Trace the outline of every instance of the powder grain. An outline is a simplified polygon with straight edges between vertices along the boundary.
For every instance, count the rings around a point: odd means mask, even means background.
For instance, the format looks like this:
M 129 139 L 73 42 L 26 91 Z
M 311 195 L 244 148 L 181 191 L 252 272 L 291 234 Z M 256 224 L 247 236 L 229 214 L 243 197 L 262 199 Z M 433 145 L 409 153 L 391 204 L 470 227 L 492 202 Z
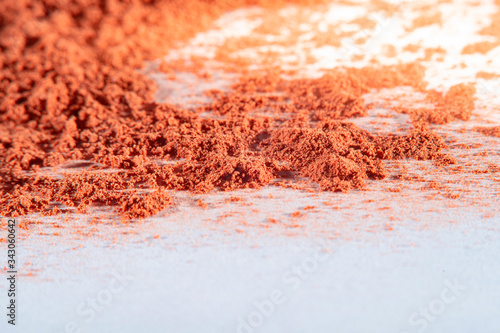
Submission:
M 319 184 L 322 190 L 343 192 L 364 187 L 367 179 L 381 179 L 387 176 L 384 160 L 410 159 L 431 160 L 443 165 L 454 163 L 454 158 L 443 153 L 444 141 L 426 125 L 469 119 L 474 106 L 474 88 L 468 85 L 456 85 L 446 93 L 425 90 L 424 68 L 417 63 L 357 68 L 336 68 L 317 78 L 291 78 L 279 69 L 257 72 L 241 67 L 238 81 L 227 91 L 211 91 L 206 94 L 212 102 L 192 108 L 152 102 L 155 85 L 137 70 L 145 60 L 162 56 L 178 41 L 185 40 L 205 28 L 224 11 L 248 4 L 280 7 L 283 2 L 189 0 L 181 3 L 170 1 L 15 1 L 7 0 L 0 3 L 0 135 L 0 215 L 13 216 L 36 213 L 50 215 L 71 211 L 87 213 L 91 207 L 112 206 L 125 220 L 152 216 L 174 204 L 176 191 L 206 192 L 261 187 L 300 179 Z M 433 107 L 424 109 L 399 108 L 394 111 L 410 113 L 414 129 L 404 133 L 373 134 L 351 123 L 349 119 L 366 116 L 372 107 L 362 97 L 373 89 L 407 86 L 425 93 Z M 423 25 L 439 23 L 438 17 L 430 17 L 416 23 Z M 175 72 L 175 63 L 161 65 L 165 71 Z M 85 171 L 72 172 L 84 165 Z M 47 173 L 47 167 L 57 174 Z M 234 63 L 227 66 L 234 71 Z

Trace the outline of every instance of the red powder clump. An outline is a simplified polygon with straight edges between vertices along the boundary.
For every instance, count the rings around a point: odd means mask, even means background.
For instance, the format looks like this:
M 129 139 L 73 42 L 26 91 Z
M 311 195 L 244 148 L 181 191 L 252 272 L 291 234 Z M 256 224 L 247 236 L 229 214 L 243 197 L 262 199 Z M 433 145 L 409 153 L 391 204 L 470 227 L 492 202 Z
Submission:
M 430 25 L 437 24 L 442 25 L 442 16 L 440 12 L 434 12 L 436 13 L 429 12 L 427 12 L 418 17 L 413 21 L 411 26 L 407 28 L 407 31 L 412 31 L 418 28 L 425 27 Z
M 207 94 L 213 100 L 202 106 L 189 108 L 152 102 L 155 87 L 145 76 L 136 71 L 144 61 L 164 54 L 174 41 L 186 39 L 205 27 L 223 11 L 245 4 L 277 5 L 282 2 L 236 1 L 232 2 L 191 0 L 181 3 L 166 1 L 92 1 L 63 3 L 48 1 L 3 1 L 0 5 L 0 21 L 3 27 L 0 33 L 0 155 L 0 215 L 14 216 L 35 213 L 50 215 L 70 210 L 84 213 L 94 206 L 111 206 L 126 219 L 142 218 L 156 214 L 171 205 L 176 191 L 208 192 L 214 190 L 256 188 L 302 177 L 319 184 L 323 190 L 343 192 L 365 186 L 366 179 L 381 179 L 387 176 L 383 160 L 410 158 L 422 160 L 431 159 L 443 164 L 454 163 L 453 158 L 442 154 L 443 140 L 424 123 L 443 123 L 458 119 L 468 119 L 474 106 L 474 89 L 467 85 L 454 86 L 445 94 L 425 90 L 424 68 L 417 64 L 355 68 L 337 68 L 316 79 L 286 79 L 279 70 L 254 73 L 242 69 L 240 79 L 228 92 L 212 91 Z M 406 85 L 427 93 L 435 108 L 427 110 L 405 110 L 412 115 L 414 128 L 410 133 L 374 135 L 350 123 L 347 119 L 367 115 L 370 108 L 362 96 L 373 89 L 392 88 Z M 42 167 L 67 168 L 70 161 L 85 161 L 88 171 L 53 175 L 40 172 Z M 438 23 L 437 18 L 432 17 L 420 24 Z M 167 64 L 162 69 L 171 71 Z
M 480 78 L 488 80 L 490 79 L 494 79 L 500 77 L 500 74 L 493 73 L 481 71 L 480 71 L 476 73 L 476 78 Z
M 491 50 L 499 46 L 500 44 L 500 43 L 496 42 L 489 42 L 485 41 L 487 42 L 481 42 L 473 44 L 468 45 L 464 47 L 461 53 L 464 54 L 471 54 L 478 53 L 485 54 L 489 52 Z
M 169 205 L 171 204 L 171 197 L 162 190 L 159 190 L 149 195 L 145 196 L 132 195 L 123 197 L 121 201 L 120 200 L 121 205 L 122 213 L 125 218 L 141 218 L 153 215 L 165 209 Z
M 500 126 L 496 126 L 492 127 L 478 127 L 474 128 L 474 130 L 481 133 L 485 135 L 491 136 L 498 137 L 500 138 Z
M 422 123 L 445 124 L 457 120 L 469 120 L 475 107 L 475 96 L 476 90 L 473 84 L 464 84 L 462 83 L 451 87 L 448 92 L 444 93 L 432 90 L 426 91 L 427 95 L 426 100 L 434 105 L 431 107 L 407 108 L 396 108 L 396 111 L 410 114 L 412 121 L 416 124 Z
M 441 149 L 446 147 L 439 136 L 419 124 L 412 133 L 404 135 L 374 135 L 352 124 L 339 120 L 366 115 L 369 107 L 361 96 L 372 87 L 389 87 L 406 84 L 422 87 L 420 71 L 410 65 L 396 68 L 339 69 L 317 79 L 300 79 L 284 80 L 278 72 L 248 76 L 244 74 L 230 92 L 211 91 L 213 103 L 193 109 L 183 109 L 172 105 L 141 102 L 141 98 L 125 95 L 111 109 L 102 106 L 102 112 L 95 114 L 96 120 L 91 127 L 70 117 L 59 134 L 46 139 L 48 144 L 57 148 L 48 152 L 43 144 L 34 145 L 44 156 L 45 165 L 56 165 L 71 159 L 84 159 L 93 163 L 92 172 L 65 175 L 62 179 L 6 173 L 8 182 L 2 182 L 5 199 L 0 205 L 3 214 L 15 215 L 36 212 L 52 215 L 54 202 L 84 212 L 92 205 L 116 206 L 125 218 L 145 217 L 156 213 L 171 204 L 172 200 L 165 190 L 187 190 L 204 194 L 215 189 L 228 190 L 244 188 L 257 188 L 271 184 L 275 180 L 302 176 L 320 184 L 322 190 L 343 191 L 363 187 L 366 179 L 380 179 L 386 176 L 383 160 L 407 158 L 424 159 L 442 159 Z M 3 150 L 9 158 L 2 163 L 16 169 L 34 170 L 39 164 L 32 160 L 27 161 L 14 145 L 4 145 Z M 159 165 L 157 160 L 173 160 L 175 164 Z M 111 168 L 126 170 L 105 173 L 100 170 Z M 151 188 L 157 192 L 138 194 L 137 190 L 145 191 Z M 419 79 L 412 80 L 403 72 L 409 72 Z M 464 103 L 459 99 L 452 102 L 459 107 Z M 25 136 L 15 138 L 24 144 Z M 51 131 L 39 131 L 45 136 Z

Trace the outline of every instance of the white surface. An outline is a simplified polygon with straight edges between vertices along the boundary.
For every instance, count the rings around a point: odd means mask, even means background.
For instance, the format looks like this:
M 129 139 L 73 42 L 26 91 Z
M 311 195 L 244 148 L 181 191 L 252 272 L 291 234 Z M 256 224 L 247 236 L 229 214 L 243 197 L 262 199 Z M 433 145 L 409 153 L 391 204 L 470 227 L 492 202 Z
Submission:
M 5 317 L 0 323 L 0 332 L 72 332 L 72 322 L 82 332 L 381 332 L 500 332 L 500 250 L 499 175 L 480 174 L 466 179 L 433 167 L 431 162 L 403 161 L 410 173 L 432 181 L 446 177 L 452 182 L 445 185 L 458 191 L 460 199 L 450 199 L 434 190 L 420 191 L 426 182 L 403 182 L 390 179 L 369 182 L 366 189 L 343 194 L 311 192 L 270 187 L 257 191 L 240 191 L 197 196 L 184 193 L 176 195 L 176 205 L 156 217 L 129 224 L 105 220 L 93 225 L 85 216 L 72 215 L 50 218 L 21 232 L 19 248 L 22 263 L 20 271 L 31 276 L 21 275 L 18 287 L 20 292 L 18 316 L 19 324 L 14 330 L 5 324 Z M 489 22 L 484 18 L 495 10 L 490 1 L 483 1 L 480 6 L 468 8 L 465 3 L 440 5 L 444 12 L 456 12 L 442 29 L 432 26 L 401 37 L 396 26 L 386 35 L 375 33 L 373 43 L 404 45 L 419 40 L 431 46 L 443 45 L 449 52 L 446 62 L 428 62 L 427 77 L 431 86 L 445 88 L 455 82 L 474 79 L 475 71 L 448 70 L 457 62 L 470 61 L 475 70 L 494 70 L 487 60 L 498 61 L 498 49 L 481 56 L 459 56 L 461 48 L 480 37 L 474 33 Z M 499 139 L 469 133 L 462 135 L 454 130 L 476 126 L 486 119 L 500 124 L 495 81 L 487 81 L 482 88 L 474 122 L 456 122 L 436 130 L 469 145 L 480 140 L 485 146 L 464 151 L 452 143 L 449 152 L 472 169 L 480 169 L 488 163 L 500 163 L 498 156 Z M 254 9 L 224 16 L 218 29 L 231 28 L 229 33 L 208 32 L 197 37 L 186 48 L 172 53 L 171 57 L 187 54 L 206 54 L 227 37 L 250 33 L 263 12 Z M 343 7 L 338 13 L 333 5 L 327 13 L 311 13 L 311 28 L 353 18 L 365 13 L 368 9 Z M 91 320 L 80 312 L 90 310 L 89 299 L 107 295 L 115 286 L 117 273 L 132 277 Z M 375 131 L 378 125 L 406 127 L 407 116 L 395 114 L 393 118 L 377 118 L 376 114 L 387 110 L 375 110 L 370 117 L 353 120 L 358 126 Z M 286 300 L 261 317 L 263 322 L 242 329 L 240 320 L 248 321 L 258 310 L 254 302 L 269 302 L 276 290 L 283 292 Z M 352 63 L 343 55 L 330 57 L 329 51 L 344 52 L 332 48 L 317 51 L 318 64 L 306 70 L 311 76 L 320 67 L 332 67 L 342 63 L 360 66 L 364 62 Z M 158 99 L 168 99 L 176 88 L 183 90 L 182 83 L 172 83 L 158 93 Z M 412 12 L 408 10 L 395 16 L 394 25 L 408 22 Z M 307 47 L 305 43 L 285 52 L 298 54 Z M 0 279 L 1 299 L 4 303 L 6 279 Z M 453 300 L 449 283 L 461 286 Z M 427 320 L 420 312 L 430 307 L 435 310 Z M 209 204 L 207 210 L 194 205 L 201 198 Z M 300 279 L 297 264 L 310 269 Z M 377 46 L 364 47 L 363 52 L 379 53 Z M 190 103 L 188 93 L 175 102 Z M 458 38 L 454 27 L 467 27 Z M 223 88 L 231 77 L 216 81 Z M 225 202 L 232 196 L 243 198 L 238 202 Z M 51 229 L 50 222 L 55 222 L 64 228 Z M 293 9 L 287 9 L 282 15 L 293 15 Z M 292 217 L 295 211 L 302 211 L 302 216 Z M 388 64 L 399 59 L 382 59 Z M 476 155 L 487 150 L 490 156 Z M 388 191 L 403 186 L 401 192 Z M 7 252 L 2 242 L 1 253 Z

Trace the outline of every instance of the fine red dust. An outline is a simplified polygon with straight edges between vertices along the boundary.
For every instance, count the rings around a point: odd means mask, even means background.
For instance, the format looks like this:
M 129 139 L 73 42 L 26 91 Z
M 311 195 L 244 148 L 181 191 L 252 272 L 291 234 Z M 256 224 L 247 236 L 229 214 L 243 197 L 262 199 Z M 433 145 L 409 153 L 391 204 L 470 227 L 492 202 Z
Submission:
M 0 215 L 15 216 L 35 213 L 54 215 L 73 208 L 84 214 L 92 205 L 113 206 L 126 220 L 151 216 L 174 204 L 176 191 L 207 193 L 211 191 L 262 187 L 300 178 L 319 184 L 322 191 L 347 191 L 364 187 L 367 179 L 384 179 L 388 174 L 383 160 L 411 159 L 434 160 L 437 165 L 456 164 L 456 159 L 443 153 L 445 141 L 427 125 L 442 124 L 455 120 L 468 120 L 474 108 L 474 87 L 463 84 L 454 86 L 445 93 L 425 89 L 424 67 L 417 63 L 394 66 L 373 66 L 361 68 L 337 68 L 316 79 L 288 78 L 278 69 L 250 73 L 243 66 L 238 80 L 229 91 L 210 91 L 211 103 L 191 108 L 153 102 L 154 84 L 136 70 L 146 60 L 163 56 L 177 41 L 183 41 L 206 28 L 223 12 L 248 4 L 279 8 L 283 1 L 212 1 L 192 0 L 179 3 L 168 1 L 76 1 L 69 4 L 47 1 L 3 1 L 0 5 L 0 68 Z M 363 95 L 374 89 L 399 87 L 407 85 L 427 94 L 428 101 L 435 107 L 415 109 L 404 107 L 394 110 L 410 114 L 414 128 L 405 134 L 373 134 L 354 125 L 349 119 L 368 115 L 371 106 L 366 104 Z M 40 168 L 61 166 L 71 161 L 85 161 L 90 167 L 87 171 L 55 177 L 40 173 Z M 441 23 L 440 15 L 416 19 L 412 27 Z M 173 63 L 161 65 L 173 74 L 176 67 Z M 197 205 L 206 209 L 207 204 L 199 199 Z M 192 12 L 201 13 L 195 20 Z M 228 64 L 228 69 L 234 70 L 234 64 Z

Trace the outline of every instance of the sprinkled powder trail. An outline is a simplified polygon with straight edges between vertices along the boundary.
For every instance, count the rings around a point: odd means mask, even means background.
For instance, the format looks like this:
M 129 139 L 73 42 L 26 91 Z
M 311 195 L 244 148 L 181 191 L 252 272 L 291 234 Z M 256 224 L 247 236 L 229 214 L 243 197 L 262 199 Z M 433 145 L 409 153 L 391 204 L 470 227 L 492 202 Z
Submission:
M 213 80 L 212 68 L 236 77 L 228 89 L 206 89 L 192 105 L 154 102 L 155 83 L 139 70 L 146 60 L 158 59 L 208 27 L 221 13 L 246 5 L 245 1 L 226 2 L 190 0 L 182 3 L 145 1 L 120 2 L 78 1 L 70 5 L 49 1 L 3 1 L 0 7 L 2 27 L 0 34 L 1 55 L 0 112 L 0 216 L 14 216 L 38 213 L 43 216 L 69 212 L 87 213 L 92 206 L 110 206 L 125 219 L 149 217 L 174 204 L 177 191 L 200 193 L 272 186 L 318 187 L 323 191 L 348 191 L 367 187 L 366 180 L 381 180 L 388 176 L 386 161 L 407 159 L 428 160 L 441 167 L 458 166 L 457 157 L 444 150 L 450 146 L 434 126 L 470 120 L 476 105 L 476 88 L 468 82 L 453 85 L 444 91 L 429 87 L 425 68 L 418 60 L 393 66 L 374 62 L 361 66 L 334 66 L 312 78 L 286 65 L 283 54 L 268 51 L 259 69 L 245 56 L 233 56 L 239 49 L 259 47 L 266 44 L 262 38 L 232 37 L 220 46 L 211 59 L 192 56 L 188 59 L 162 60 L 158 68 L 173 81 L 180 80 L 180 73 L 189 73 L 200 79 Z M 416 104 L 394 95 L 386 100 L 388 109 L 396 113 L 410 116 L 407 127 L 375 134 L 355 124 L 354 120 L 368 115 L 375 107 L 366 100 L 366 93 L 408 87 L 424 96 L 422 103 Z M 416 18 L 407 30 L 442 23 L 440 13 Z M 83 171 L 49 175 L 47 169 L 70 165 L 84 167 Z M 486 53 L 496 45 L 477 44 L 464 48 L 462 53 Z M 299 29 L 275 44 L 290 48 L 297 40 Z M 248 1 L 269 8 L 269 18 L 284 5 L 279 1 L 259 3 Z M 254 34 L 267 34 L 277 28 L 264 20 Z M 484 134 L 498 137 L 498 127 L 473 129 Z M 444 50 L 427 48 L 423 62 Z M 319 44 L 340 44 L 340 35 L 338 40 L 313 40 Z M 352 20 L 353 24 L 370 27 L 372 22 Z M 393 15 L 395 9 L 385 8 L 386 15 Z M 196 18 L 188 13 L 204 13 Z M 488 172 L 499 172 L 494 166 Z M 201 200 L 198 206 L 207 207 Z M 315 1 L 320 7 L 324 1 Z

